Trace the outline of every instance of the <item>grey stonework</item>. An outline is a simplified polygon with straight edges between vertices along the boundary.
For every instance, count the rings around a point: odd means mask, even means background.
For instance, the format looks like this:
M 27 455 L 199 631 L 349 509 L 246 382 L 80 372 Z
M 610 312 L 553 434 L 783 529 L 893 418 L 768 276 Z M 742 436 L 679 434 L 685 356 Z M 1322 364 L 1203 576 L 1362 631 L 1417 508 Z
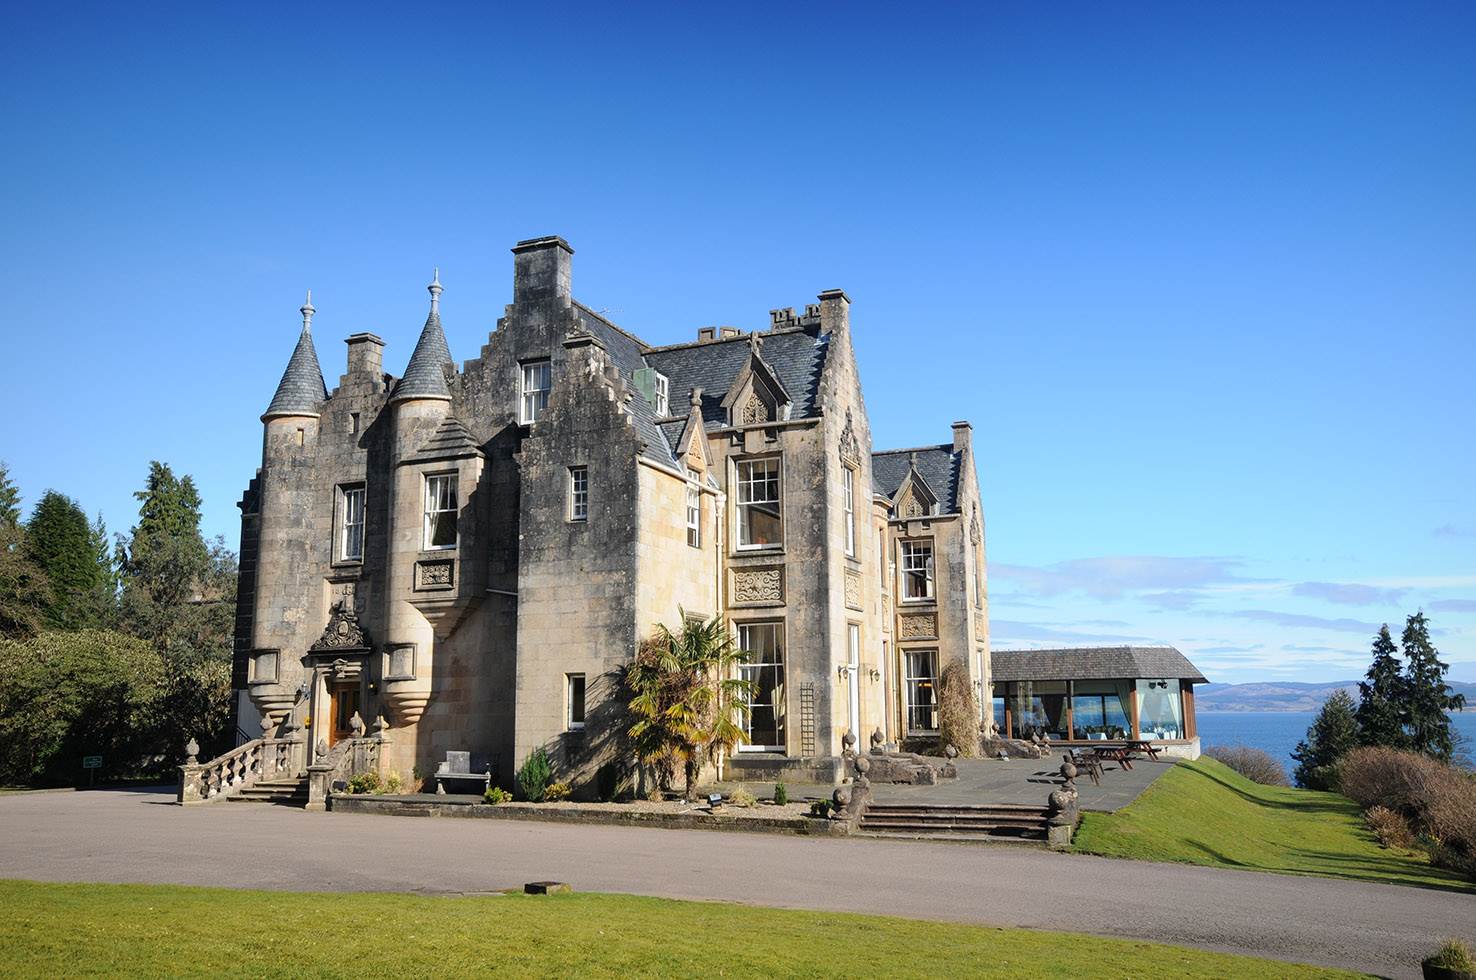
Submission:
M 608 789 L 630 763 L 621 753 L 622 708 L 615 696 L 614 675 L 658 622 L 676 628 L 680 615 L 725 616 L 730 623 L 783 622 L 783 752 L 742 753 L 728 764 L 747 773 L 839 773 L 843 733 L 880 731 L 889 744 L 906 741 L 905 651 L 937 650 L 938 669 L 963 661 L 980 691 L 988 691 L 989 663 L 982 515 L 968 424 L 956 423 L 950 443 L 874 454 L 850 333 L 848 296 L 835 289 L 800 313 L 775 309 L 765 332 L 709 331 L 697 343 L 649 346 L 572 299 L 572 249 L 560 238 L 542 238 L 515 246 L 513 299 L 477 357 L 456 368 L 441 331 L 440 282 L 431 284 L 433 306 L 405 379 L 383 373 L 381 339 L 361 332 L 348 338 L 347 369 L 330 395 L 314 398 L 323 381 L 301 344 L 266 417 L 262 466 L 243 498 L 243 552 L 255 558 L 239 602 L 236 682 L 276 724 L 310 725 L 309 744 L 328 739 L 349 698 L 364 720 L 387 719 L 384 768 L 428 774 L 447 751 L 470 751 L 491 760 L 504 787 L 528 752 L 543 746 L 582 796 Z M 737 548 L 736 462 L 761 455 L 781 460 L 783 543 L 753 550 Z M 899 541 L 922 536 L 933 540 L 935 590 L 927 602 L 900 602 Z M 426 479 L 455 474 L 456 541 L 450 548 L 425 547 Z M 309 656 L 336 605 L 352 609 L 367 638 L 363 648 Z M 547 359 L 552 379 L 547 408 L 531 426 L 519 420 L 522 364 Z M 343 554 L 345 492 L 364 489 L 363 556 Z M 570 467 L 585 469 L 589 511 L 582 521 L 570 512 Z M 569 674 L 585 677 L 584 728 L 569 725 Z M 852 471 L 855 548 L 846 554 L 844 473 Z M 689 545 L 686 516 L 689 489 L 700 499 L 700 546 Z M 850 664 L 850 627 L 859 626 L 860 655 Z M 658 379 L 667 379 L 667 404 L 657 404 Z

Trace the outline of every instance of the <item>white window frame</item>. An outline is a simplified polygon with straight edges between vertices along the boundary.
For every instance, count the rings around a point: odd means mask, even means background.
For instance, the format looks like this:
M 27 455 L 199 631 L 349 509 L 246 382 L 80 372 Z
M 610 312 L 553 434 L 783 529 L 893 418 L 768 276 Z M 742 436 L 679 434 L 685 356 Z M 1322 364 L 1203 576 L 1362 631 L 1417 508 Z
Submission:
M 567 519 L 573 523 L 582 523 L 588 521 L 589 487 L 588 467 L 583 465 L 568 467 L 567 500 L 568 498 Z
M 934 541 L 930 538 L 905 539 L 901 542 L 902 558 L 901 576 L 902 580 L 902 597 L 904 602 L 927 602 L 935 600 L 934 561 Z M 923 574 L 924 594 L 915 596 L 912 592 L 912 580 L 911 575 L 919 572 Z M 920 559 L 922 549 L 926 549 L 926 557 Z
M 771 456 L 754 459 L 736 460 L 735 471 L 736 494 L 734 495 L 737 527 L 735 537 L 738 550 L 761 550 L 782 548 L 784 538 L 783 500 L 784 494 L 782 457 Z M 771 503 L 778 513 L 778 541 L 762 543 L 746 543 L 744 539 L 748 536 L 746 517 L 749 512 L 745 509 Z M 762 479 L 755 479 L 753 474 L 756 467 L 764 467 Z M 762 487 L 762 498 L 754 498 L 754 492 Z M 767 494 L 771 483 L 774 491 L 772 498 Z M 768 476 L 770 466 L 774 469 L 772 480 Z
M 753 660 L 740 665 L 740 675 L 749 679 L 763 667 L 775 667 L 777 680 L 776 689 L 779 693 L 780 706 L 784 708 L 788 693 L 786 682 L 786 630 L 784 620 L 764 620 L 737 624 L 737 642 L 740 650 L 748 650 L 747 631 L 757 629 L 773 629 L 777 632 L 776 659 L 765 661 Z M 786 752 L 786 746 L 788 713 L 786 709 L 776 716 L 776 732 L 779 744 L 755 744 L 747 739 L 737 747 L 740 752 Z M 751 722 L 753 702 L 751 694 L 745 696 L 750 710 L 743 722 L 746 736 L 751 738 L 752 730 Z
M 702 545 L 701 526 L 701 493 L 698 474 L 689 469 L 686 472 L 687 481 L 686 486 L 686 502 L 685 509 L 687 540 L 688 546 L 700 549 Z
M 856 557 L 856 530 L 854 493 L 855 477 L 855 470 L 848 466 L 843 466 L 844 517 L 845 521 L 845 554 L 850 557 Z
M 565 713 L 566 731 L 581 731 L 585 730 L 588 707 L 588 690 L 586 674 L 582 672 L 565 673 Z M 579 688 L 577 719 L 575 708 L 575 685 L 577 680 Z
M 338 551 L 337 560 L 345 562 L 362 562 L 364 554 L 365 524 L 365 486 L 361 484 L 339 487 L 339 507 L 340 511 Z
M 440 551 L 453 550 L 459 545 L 459 486 L 458 473 L 452 472 L 425 474 L 423 501 L 423 551 Z M 434 515 L 450 513 L 456 533 L 452 542 L 448 544 L 433 545 Z M 436 488 L 448 485 L 450 489 L 449 495 L 439 492 Z
M 551 361 L 547 358 L 520 362 L 519 385 L 519 424 L 528 425 L 538 421 L 546 410 L 552 383 Z M 533 383 L 538 380 L 545 382 L 545 386 L 537 387 Z
M 937 716 L 939 708 L 938 693 L 939 676 L 938 665 L 938 651 L 934 649 L 904 649 L 903 654 L 905 677 L 905 724 L 908 735 L 932 735 L 938 733 Z M 934 724 L 931 728 L 914 725 L 915 714 L 921 710 L 929 710 L 921 702 L 919 695 L 925 682 L 931 691 L 930 706 Z
M 654 374 L 654 387 L 655 412 L 658 417 L 665 417 L 669 415 L 669 378 L 659 373 Z

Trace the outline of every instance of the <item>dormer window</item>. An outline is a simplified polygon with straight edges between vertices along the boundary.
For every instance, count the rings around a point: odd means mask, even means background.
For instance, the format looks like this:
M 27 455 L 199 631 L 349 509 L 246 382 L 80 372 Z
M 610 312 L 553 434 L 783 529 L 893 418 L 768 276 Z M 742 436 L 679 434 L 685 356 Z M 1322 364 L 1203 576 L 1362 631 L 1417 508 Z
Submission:
M 656 415 L 663 418 L 669 416 L 669 379 L 665 376 L 657 373 L 654 378 L 654 406 Z
M 535 422 L 541 418 L 547 407 L 549 392 L 551 388 L 551 363 L 547 359 L 522 363 L 521 370 L 520 401 L 520 423 L 526 425 Z

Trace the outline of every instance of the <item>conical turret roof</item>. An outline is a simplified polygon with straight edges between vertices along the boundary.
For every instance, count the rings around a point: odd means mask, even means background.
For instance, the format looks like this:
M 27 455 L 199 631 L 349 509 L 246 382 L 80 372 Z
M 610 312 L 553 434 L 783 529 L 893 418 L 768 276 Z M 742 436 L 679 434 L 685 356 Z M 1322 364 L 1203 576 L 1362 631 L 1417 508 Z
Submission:
M 285 416 L 318 416 L 321 404 L 328 396 L 310 330 L 311 317 L 315 310 L 312 306 L 309 291 L 307 301 L 301 309 L 304 318 L 303 327 L 296 346 L 269 406 L 262 417 L 262 421 Z
M 421 335 L 403 376 L 396 388 L 392 400 L 397 401 L 413 399 L 439 399 L 450 400 L 451 396 L 447 381 L 448 368 L 454 375 L 455 367 L 441 325 L 438 307 L 439 296 L 442 290 L 437 274 L 433 282 L 428 288 L 432 295 L 431 309 Z

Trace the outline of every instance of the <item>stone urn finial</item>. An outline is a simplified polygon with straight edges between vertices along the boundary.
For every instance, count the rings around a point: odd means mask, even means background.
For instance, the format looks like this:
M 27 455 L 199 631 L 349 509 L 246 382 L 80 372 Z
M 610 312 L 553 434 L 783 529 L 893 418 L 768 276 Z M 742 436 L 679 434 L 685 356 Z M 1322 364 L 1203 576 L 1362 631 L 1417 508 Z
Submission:
M 198 764 L 199 745 L 192 736 L 184 745 L 184 750 L 186 754 L 185 764 L 193 766 Z
M 320 738 L 317 742 L 315 747 L 318 758 L 322 759 L 327 757 L 329 753 L 329 744 L 325 738 Z
M 873 750 L 877 750 L 881 748 L 885 741 L 885 735 L 878 726 L 871 734 L 870 739 L 870 745 Z
M 272 718 L 270 714 L 263 714 L 260 721 L 260 728 L 264 737 L 269 737 L 274 725 Z
M 844 750 L 848 752 L 854 749 L 857 742 L 857 738 L 853 730 L 847 729 L 842 737 L 842 743 Z
M 959 754 L 959 751 L 957 747 L 951 743 L 948 743 L 944 749 L 944 756 L 951 760 L 957 758 Z
M 350 728 L 355 737 L 362 737 L 366 726 L 359 713 L 355 711 L 350 720 Z

